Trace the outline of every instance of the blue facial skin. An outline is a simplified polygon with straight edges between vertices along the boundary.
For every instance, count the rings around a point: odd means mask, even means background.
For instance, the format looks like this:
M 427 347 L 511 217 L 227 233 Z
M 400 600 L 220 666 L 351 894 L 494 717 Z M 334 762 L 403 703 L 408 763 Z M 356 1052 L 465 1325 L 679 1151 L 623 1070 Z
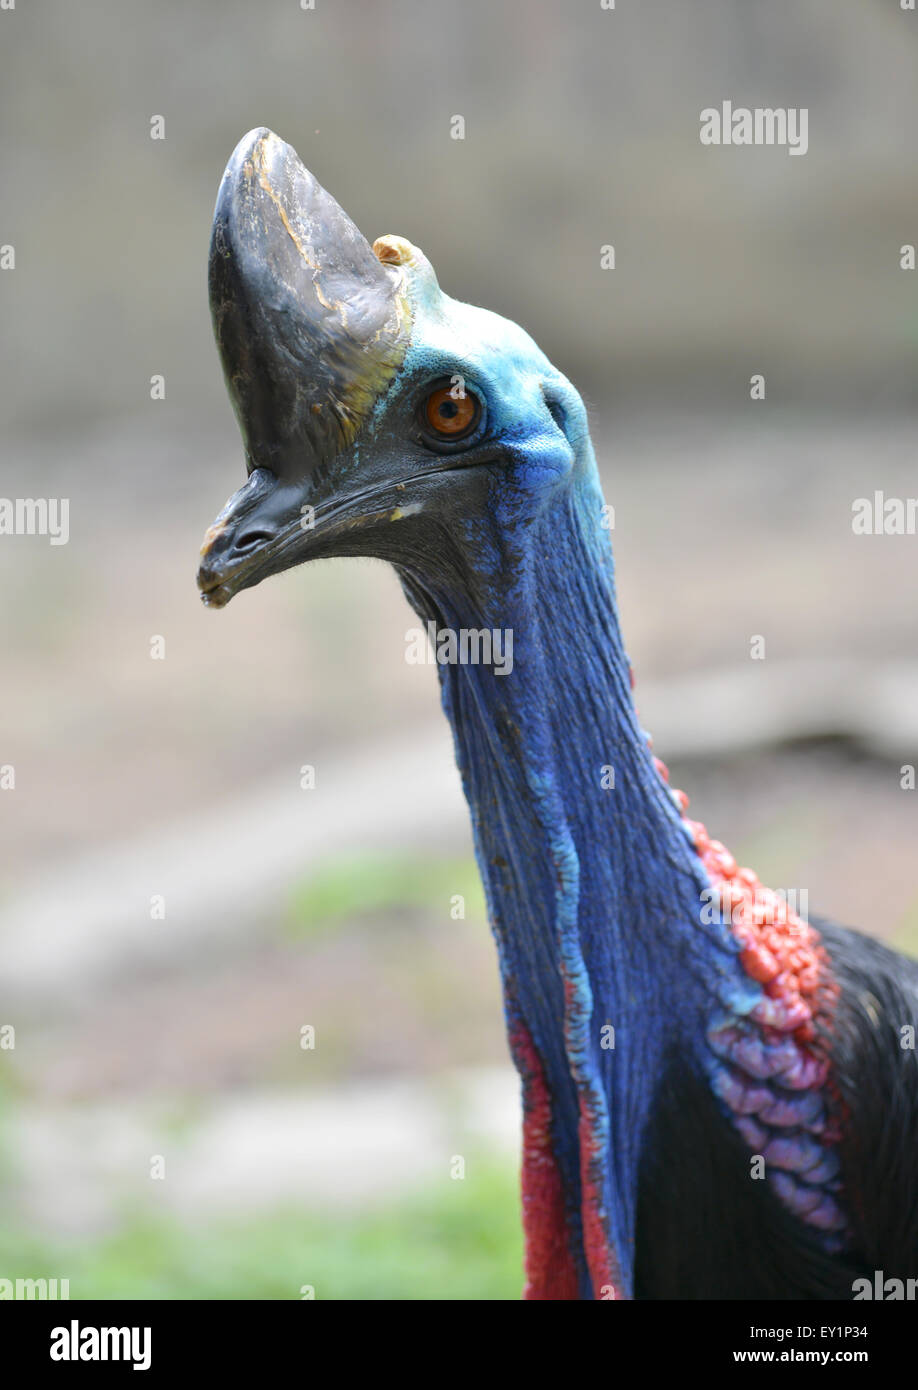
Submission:
M 730 1022 L 744 1037 L 758 1033 L 747 1017 L 762 998 L 762 989 L 743 972 L 728 922 L 702 922 L 702 892 L 711 886 L 676 803 L 656 769 L 636 716 L 616 610 L 612 553 L 585 410 L 579 395 L 517 324 L 442 296 L 425 261 L 412 277 L 413 334 L 402 368 L 369 424 L 360 449 L 393 432 L 426 384 L 457 376 L 483 403 L 482 423 L 465 450 L 492 441 L 499 455 L 481 466 L 479 505 L 456 504 L 442 520 L 443 549 L 462 558 L 442 563 L 412 559 L 399 566 L 409 599 L 422 617 L 452 629 L 512 629 L 513 672 L 499 676 L 483 665 L 440 666 L 443 706 L 452 728 L 499 958 L 509 1028 L 522 1019 L 541 1058 L 553 1103 L 554 1147 L 569 1205 L 568 1219 L 583 1295 L 592 1296 L 582 1243 L 578 1118 L 584 1108 L 601 1156 L 598 1171 L 603 1214 L 625 1296 L 631 1295 L 638 1167 L 652 1089 L 647 1079 L 662 1076 L 672 1048 L 688 1056 L 724 1098 L 736 1080 L 730 1058 L 714 1054 L 707 1037 Z M 823 1110 L 810 1093 L 796 1100 L 811 1107 L 805 1130 L 790 1098 L 785 1144 L 799 1149 L 798 1169 L 805 1166 Z M 813 1177 L 828 1184 L 836 1177 L 831 1161 Z M 614 1049 L 601 1046 L 603 1028 L 614 1027 Z M 614 771 L 614 789 L 602 785 L 606 770 Z

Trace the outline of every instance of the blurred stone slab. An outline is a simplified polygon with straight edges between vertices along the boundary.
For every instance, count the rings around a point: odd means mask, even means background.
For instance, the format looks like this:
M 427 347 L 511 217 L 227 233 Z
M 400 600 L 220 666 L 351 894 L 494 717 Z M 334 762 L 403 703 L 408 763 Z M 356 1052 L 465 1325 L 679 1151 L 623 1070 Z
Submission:
M 450 1164 L 456 1154 L 470 1161 L 476 1153 L 518 1158 L 520 1127 L 519 1079 L 510 1065 L 447 1073 L 432 1080 L 384 1079 L 333 1087 L 261 1090 L 256 1094 L 220 1094 L 177 1134 L 174 1124 L 174 1104 L 142 1102 L 51 1104 L 24 1099 L 10 1115 L 5 1140 L 19 1177 L 15 1187 L 16 1209 L 32 1229 L 59 1234 L 83 1234 L 118 1224 L 128 1212 L 140 1218 L 169 1213 L 192 1225 L 227 1215 L 275 1210 L 290 1205 L 307 1208 L 358 1207 L 451 1180 Z M 152 1155 L 164 1158 L 164 1178 L 155 1182 L 150 1176 Z

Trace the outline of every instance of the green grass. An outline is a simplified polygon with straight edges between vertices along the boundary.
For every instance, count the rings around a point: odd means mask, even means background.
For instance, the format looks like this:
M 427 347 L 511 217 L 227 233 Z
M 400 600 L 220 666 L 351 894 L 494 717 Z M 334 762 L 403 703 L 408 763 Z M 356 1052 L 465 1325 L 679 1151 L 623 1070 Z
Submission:
M 472 1158 L 464 1181 L 445 1180 L 436 1190 L 393 1202 L 382 1210 L 345 1214 L 291 1210 L 182 1228 L 176 1221 L 129 1221 L 117 1232 L 95 1241 L 43 1242 L 6 1232 L 0 1239 L 0 1271 L 5 1278 L 69 1277 L 71 1299 L 300 1299 L 303 1285 L 312 1285 L 317 1299 L 392 1300 L 519 1299 L 522 1285 L 522 1259 L 517 1172 Z
M 315 871 L 295 887 L 291 894 L 286 925 L 290 935 L 312 937 L 343 921 L 410 908 L 434 910 L 443 915 L 448 914 L 453 896 L 460 893 L 465 899 L 465 915 L 468 920 L 485 920 L 484 898 L 475 862 L 470 858 L 420 858 L 416 855 L 374 855 L 338 857 Z

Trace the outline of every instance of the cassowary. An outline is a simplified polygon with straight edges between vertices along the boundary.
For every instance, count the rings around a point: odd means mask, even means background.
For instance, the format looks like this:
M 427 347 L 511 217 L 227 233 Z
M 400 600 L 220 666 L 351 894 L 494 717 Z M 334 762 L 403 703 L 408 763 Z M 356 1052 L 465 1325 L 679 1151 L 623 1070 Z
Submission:
M 608 526 L 583 404 L 576 391 L 516 324 L 443 295 L 426 256 L 400 236 L 369 243 L 281 140 L 263 128 L 242 139 L 217 194 L 209 274 L 216 338 L 245 446 L 248 478 L 206 533 L 198 579 L 205 603 L 222 608 L 236 592 L 310 558 L 356 555 L 391 561 L 414 610 L 439 633 L 512 633 L 512 664 L 462 660 L 439 665 L 444 710 L 452 728 L 501 970 L 509 1042 L 523 1091 L 522 1198 L 527 1295 L 535 1299 L 855 1297 L 862 1278 L 907 1279 L 918 1273 L 918 1066 L 908 1030 L 916 1023 L 918 967 L 873 940 L 830 924 L 809 925 L 686 814 L 687 798 L 672 789 L 636 717 L 616 610 Z

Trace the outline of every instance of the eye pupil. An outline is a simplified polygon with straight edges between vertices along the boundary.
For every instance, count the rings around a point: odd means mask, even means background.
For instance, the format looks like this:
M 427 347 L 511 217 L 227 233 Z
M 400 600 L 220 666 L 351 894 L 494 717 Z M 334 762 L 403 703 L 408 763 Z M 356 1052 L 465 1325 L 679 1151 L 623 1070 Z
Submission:
M 449 387 L 442 387 L 433 391 L 427 398 L 422 411 L 422 420 L 431 431 L 443 438 L 458 439 L 473 431 L 479 420 L 481 408 L 478 398 L 470 392 L 456 396 Z

